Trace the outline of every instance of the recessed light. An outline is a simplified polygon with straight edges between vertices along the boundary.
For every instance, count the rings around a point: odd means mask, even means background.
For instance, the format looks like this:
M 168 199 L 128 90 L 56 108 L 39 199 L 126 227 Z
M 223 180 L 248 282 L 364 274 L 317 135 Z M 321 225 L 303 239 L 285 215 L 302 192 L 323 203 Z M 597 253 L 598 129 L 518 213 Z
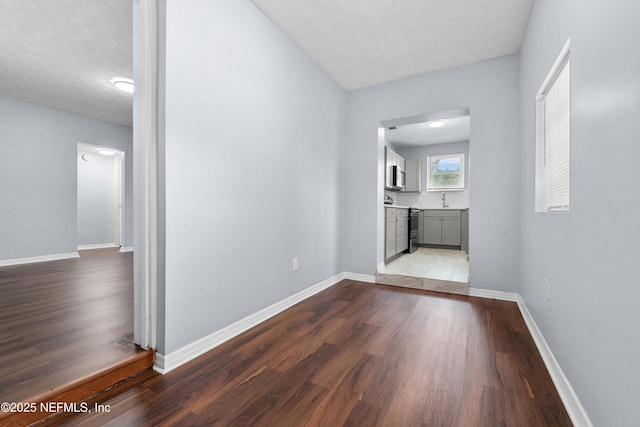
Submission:
M 100 154 L 108 156 L 113 156 L 117 154 L 117 152 L 113 150 L 109 149 L 101 148 L 99 148 L 95 150 Z
M 134 82 L 130 79 L 120 77 L 116 77 L 112 79 L 111 78 L 111 83 L 117 88 L 125 92 L 129 93 L 133 93 L 134 91 Z
M 446 124 L 446 120 L 434 120 L 428 122 L 427 125 L 432 128 L 439 128 L 445 125 Z

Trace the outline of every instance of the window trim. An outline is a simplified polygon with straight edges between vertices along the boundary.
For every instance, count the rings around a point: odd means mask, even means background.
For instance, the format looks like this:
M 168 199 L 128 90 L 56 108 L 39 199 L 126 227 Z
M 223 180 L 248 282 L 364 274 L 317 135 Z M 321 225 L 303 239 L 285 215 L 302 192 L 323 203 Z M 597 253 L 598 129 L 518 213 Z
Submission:
M 427 166 L 426 189 L 427 192 L 457 191 L 463 191 L 466 189 L 465 182 L 465 173 L 464 175 L 466 164 L 465 153 L 450 153 L 452 154 L 427 155 Z M 433 159 L 439 159 L 450 158 L 453 157 L 460 157 L 460 163 L 459 182 L 462 186 L 455 187 L 437 188 L 433 188 L 431 184 L 433 180 L 431 161 Z
M 567 190 L 569 195 L 569 199 L 566 206 L 558 207 L 550 207 L 548 197 L 549 192 L 548 187 L 548 169 L 546 165 L 546 146 L 547 144 L 545 134 L 545 101 L 548 93 L 565 67 L 569 66 L 569 92 L 570 90 L 571 69 L 570 56 L 570 39 L 568 39 L 546 77 L 536 95 L 536 154 L 535 177 L 535 211 L 543 213 L 567 213 L 570 209 L 570 195 L 571 191 L 570 178 L 570 172 L 571 168 L 570 155 L 571 137 L 570 133 L 571 107 L 571 98 L 569 94 L 569 161 L 569 182 Z

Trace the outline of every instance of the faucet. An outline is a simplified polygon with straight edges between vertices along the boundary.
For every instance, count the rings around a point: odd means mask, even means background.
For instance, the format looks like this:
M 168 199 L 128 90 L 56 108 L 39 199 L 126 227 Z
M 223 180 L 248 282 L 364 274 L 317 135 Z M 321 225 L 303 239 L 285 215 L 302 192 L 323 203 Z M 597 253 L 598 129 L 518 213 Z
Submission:
M 447 204 L 446 203 L 446 193 L 444 192 L 442 192 L 442 197 L 441 197 L 443 204 L 443 206 L 441 207 L 446 208 L 450 206 Z

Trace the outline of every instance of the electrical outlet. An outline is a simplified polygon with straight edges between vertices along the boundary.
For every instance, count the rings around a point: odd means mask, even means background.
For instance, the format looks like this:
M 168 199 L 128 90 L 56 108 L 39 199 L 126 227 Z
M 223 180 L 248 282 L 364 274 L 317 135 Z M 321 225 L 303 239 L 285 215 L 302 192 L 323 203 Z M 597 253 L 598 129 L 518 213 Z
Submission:
M 551 299 L 550 289 L 551 283 L 550 285 L 550 280 L 547 278 L 545 278 L 545 282 L 544 289 L 546 299 L 549 300 Z
M 292 263 L 293 272 L 299 271 L 298 270 L 298 258 L 293 258 Z

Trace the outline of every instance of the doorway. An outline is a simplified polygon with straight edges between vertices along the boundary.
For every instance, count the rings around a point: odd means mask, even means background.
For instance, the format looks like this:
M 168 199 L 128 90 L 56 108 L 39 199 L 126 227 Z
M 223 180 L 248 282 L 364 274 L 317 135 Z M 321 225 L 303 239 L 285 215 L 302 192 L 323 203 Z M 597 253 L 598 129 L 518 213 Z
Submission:
M 379 178 L 379 182 L 385 183 L 383 208 L 378 229 L 385 234 L 377 240 L 385 244 L 379 250 L 377 281 L 381 283 L 464 294 L 468 290 L 469 266 L 468 238 L 471 155 L 471 117 L 468 107 L 396 119 L 382 121 L 378 141 L 384 153 L 382 161 L 384 167 L 379 169 L 385 176 Z M 401 220 L 417 210 L 418 234 L 414 236 L 417 250 L 389 251 L 388 239 Z M 400 171 L 405 175 L 403 186 L 389 185 L 388 175 Z M 401 231 L 397 231 L 397 239 L 407 239 Z
M 77 190 L 78 212 L 78 249 L 118 248 L 122 246 L 124 239 L 123 233 L 124 189 L 125 178 L 124 173 L 124 152 L 116 149 L 92 145 L 84 143 L 78 143 L 77 156 Z

